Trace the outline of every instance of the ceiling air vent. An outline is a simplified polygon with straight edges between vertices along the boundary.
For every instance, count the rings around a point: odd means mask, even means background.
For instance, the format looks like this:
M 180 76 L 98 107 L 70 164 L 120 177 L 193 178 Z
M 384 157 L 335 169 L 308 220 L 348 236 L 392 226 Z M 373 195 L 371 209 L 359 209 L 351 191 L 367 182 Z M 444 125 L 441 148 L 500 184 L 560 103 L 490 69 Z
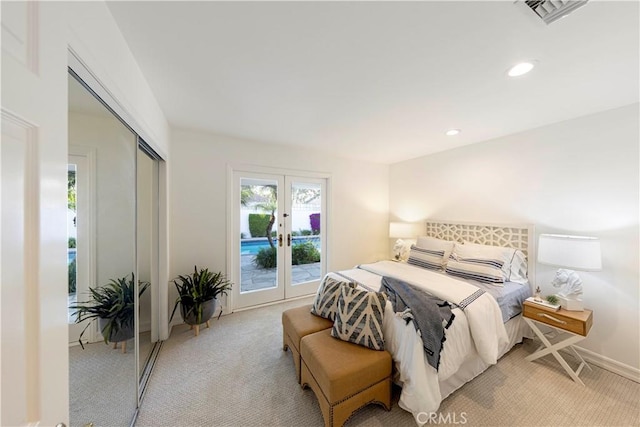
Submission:
M 567 15 L 582 6 L 586 4 L 588 0 L 525 0 L 524 3 L 532 10 L 547 24 L 549 24 Z

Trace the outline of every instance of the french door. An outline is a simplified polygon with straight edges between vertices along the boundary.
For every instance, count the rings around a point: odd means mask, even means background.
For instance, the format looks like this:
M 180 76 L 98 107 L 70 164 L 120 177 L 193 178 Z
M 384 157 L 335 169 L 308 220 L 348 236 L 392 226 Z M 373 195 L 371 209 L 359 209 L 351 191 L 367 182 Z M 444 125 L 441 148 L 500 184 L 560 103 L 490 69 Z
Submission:
M 233 308 L 238 309 L 314 293 L 326 271 L 327 244 L 326 239 L 326 178 L 309 177 L 238 171 L 233 172 L 232 202 L 234 207 L 232 228 L 233 236 L 231 244 L 233 257 L 231 278 L 235 285 L 233 293 Z

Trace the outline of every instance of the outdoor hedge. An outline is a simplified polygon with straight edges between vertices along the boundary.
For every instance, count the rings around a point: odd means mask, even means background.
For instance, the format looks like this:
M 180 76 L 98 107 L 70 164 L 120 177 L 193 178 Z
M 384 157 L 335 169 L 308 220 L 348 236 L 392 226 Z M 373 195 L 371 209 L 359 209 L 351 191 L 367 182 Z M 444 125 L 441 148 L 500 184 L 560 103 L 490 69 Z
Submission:
M 292 247 L 292 265 L 298 265 L 307 264 L 319 262 L 321 257 L 319 252 L 312 242 L 308 241 L 299 243 L 295 243 Z
M 248 217 L 249 225 L 249 230 L 252 237 L 266 237 L 266 233 L 267 227 L 272 215 L 268 214 L 250 213 Z
M 70 263 L 68 265 L 68 293 L 73 294 L 71 293 L 76 293 L 76 272 L 77 266 L 76 259 L 75 259 Z
M 297 243 L 292 244 L 292 265 L 299 265 L 315 263 L 320 261 L 321 256 L 319 252 L 312 242 L 308 241 Z M 255 266 L 262 269 L 269 269 L 277 267 L 277 247 L 267 247 L 265 248 L 261 248 L 257 253 L 253 261 Z
M 265 248 L 261 248 L 257 253 L 253 261 L 254 265 L 262 269 L 269 269 L 277 267 L 277 249 L 274 247 L 267 247 Z

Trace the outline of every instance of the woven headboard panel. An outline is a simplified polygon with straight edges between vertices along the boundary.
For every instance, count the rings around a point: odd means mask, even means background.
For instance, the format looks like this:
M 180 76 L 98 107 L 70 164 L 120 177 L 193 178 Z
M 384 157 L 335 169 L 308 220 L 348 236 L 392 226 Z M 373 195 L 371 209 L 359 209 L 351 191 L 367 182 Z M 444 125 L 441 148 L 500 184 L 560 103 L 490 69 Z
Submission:
M 454 222 L 435 220 L 428 220 L 426 223 L 426 235 L 432 237 L 445 240 L 450 240 L 462 243 L 464 241 L 480 244 L 508 247 L 520 250 L 527 256 L 528 266 L 528 274 L 530 285 L 534 285 L 535 262 L 532 260 L 535 256 L 535 239 L 534 226 L 531 224 L 489 224 L 458 222 Z

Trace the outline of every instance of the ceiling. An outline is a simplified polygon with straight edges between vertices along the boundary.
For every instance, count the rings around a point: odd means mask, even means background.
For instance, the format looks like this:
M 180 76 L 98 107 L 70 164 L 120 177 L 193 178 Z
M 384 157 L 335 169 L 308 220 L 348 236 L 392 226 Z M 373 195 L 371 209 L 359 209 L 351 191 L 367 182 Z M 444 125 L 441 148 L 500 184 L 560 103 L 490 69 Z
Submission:
M 639 98 L 639 2 L 599 2 L 593 0 L 570 15 L 548 26 L 521 2 L 506 1 L 440 2 L 133 2 L 115 1 L 107 3 L 171 125 L 259 141 L 311 148 L 346 157 L 387 164 L 523 131 L 528 129 L 638 102 Z M 506 69 L 525 58 L 539 61 L 533 72 L 518 78 L 507 78 Z M 444 136 L 446 129 L 458 128 L 463 131 L 455 137 Z

